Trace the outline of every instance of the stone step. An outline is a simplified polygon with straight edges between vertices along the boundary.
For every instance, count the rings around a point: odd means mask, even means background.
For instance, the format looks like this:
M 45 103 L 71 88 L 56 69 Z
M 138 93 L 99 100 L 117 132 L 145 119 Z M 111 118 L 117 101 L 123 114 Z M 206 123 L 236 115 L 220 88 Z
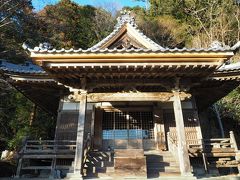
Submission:
M 81 174 L 71 173 L 67 173 L 66 177 L 63 179 L 75 179 L 73 180 L 77 179 L 75 180 L 79 179 L 78 180 L 82 178 L 82 175 Z
M 181 174 L 179 173 L 159 173 L 159 179 L 164 180 L 177 180 L 175 179 L 180 180 L 196 180 L 197 178 L 193 176 L 181 176 Z
M 69 167 L 69 171 L 72 171 L 73 173 L 74 169 L 74 165 L 70 166 Z
M 114 156 L 108 156 L 94 155 L 88 155 L 87 158 L 92 158 L 104 160 L 110 160 L 114 159 Z
M 152 171 L 147 173 L 147 177 L 151 179 L 154 178 L 160 179 L 161 178 L 162 180 L 162 177 L 175 177 L 175 179 L 179 179 L 177 178 L 180 177 L 180 173 L 178 172 L 162 172 L 156 171 Z
M 180 174 L 180 169 L 177 167 L 147 167 L 147 171 L 150 172 L 154 172 L 152 171 L 156 172 L 154 171 L 163 172 L 179 172 Z
M 98 158 L 100 157 L 89 157 L 85 160 L 88 162 L 113 162 L 114 160 L 114 159 L 100 158 L 102 157 Z
M 144 154 L 147 155 L 152 155 L 150 154 L 159 155 L 172 155 L 172 153 L 168 151 L 145 151 Z
M 166 163 L 160 162 L 162 163 L 147 163 L 147 167 L 178 167 L 179 169 L 179 164 L 172 162 L 174 163 Z
M 149 154 L 144 156 L 148 157 L 152 157 L 150 156 L 157 157 L 170 157 L 175 159 L 175 157 L 171 154 Z
M 27 154 L 29 155 L 23 155 L 22 158 L 25 159 L 51 159 L 55 158 L 64 159 L 74 159 L 75 155 L 74 154 L 70 155 L 72 154 L 63 154 L 59 155 L 49 154 L 30 154 L 32 155 Z
M 86 178 L 85 179 L 97 180 L 101 179 L 99 180 L 111 180 L 109 179 L 114 180 L 146 180 L 147 178 L 148 177 L 143 177 L 135 175 L 122 174 L 110 173 L 99 173 L 97 174 L 93 174 L 90 176 L 89 176 Z
M 113 153 L 112 152 L 108 152 L 96 151 L 92 151 L 87 154 L 90 156 L 96 156 L 109 157 L 113 156 Z
M 105 152 L 101 153 L 95 153 L 97 152 L 91 153 L 91 152 L 87 154 L 90 156 L 95 156 L 108 158 L 106 157 L 113 157 L 114 154 L 104 153 Z
M 176 162 L 176 163 L 178 162 L 174 159 L 176 158 L 168 157 L 154 157 L 150 156 L 152 157 L 146 157 L 146 161 L 147 163 L 150 162 L 155 162 L 153 163 L 158 162 Z
M 152 161 L 148 160 L 147 162 L 146 160 L 147 164 L 158 164 L 171 165 L 179 165 L 179 163 L 177 161 L 173 160 L 166 161 L 168 160 L 160 161 Z
M 162 156 L 146 156 L 146 160 L 154 161 L 152 160 L 160 162 L 165 161 L 176 161 L 176 159 L 172 157 Z
M 144 154 L 147 155 L 152 155 L 150 154 L 155 155 L 172 155 L 172 153 L 168 151 L 160 151 L 154 150 L 152 151 L 145 151 Z
M 146 156 L 151 155 L 164 156 L 173 156 L 173 154 L 171 153 L 164 153 L 166 152 L 162 153 L 150 153 L 148 152 L 143 154 Z
M 104 167 L 89 167 L 85 168 L 87 174 L 92 173 L 114 173 L 115 171 L 114 167 L 106 167 L 108 168 Z
M 166 176 L 170 177 L 173 176 L 171 177 L 176 176 L 181 176 L 181 173 L 179 172 L 159 172 L 159 177 L 161 177 L 165 176 L 166 178 Z
M 146 151 L 145 150 L 144 155 L 153 155 L 166 156 L 172 156 L 173 154 L 167 151 L 165 152 L 155 152 L 151 151 L 151 152 Z
M 103 162 L 87 162 L 84 164 L 88 166 L 91 165 L 89 166 L 103 167 L 114 166 L 114 162 L 105 162 L 101 161 Z

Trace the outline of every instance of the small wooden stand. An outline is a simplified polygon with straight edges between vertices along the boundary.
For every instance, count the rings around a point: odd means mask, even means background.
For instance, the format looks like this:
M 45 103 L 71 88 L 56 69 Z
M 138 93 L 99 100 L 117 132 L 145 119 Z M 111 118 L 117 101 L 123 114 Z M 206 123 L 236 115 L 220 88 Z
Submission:
M 135 176 L 142 177 L 147 177 L 146 164 L 146 156 L 145 158 L 143 149 L 117 149 L 116 151 L 115 149 L 114 159 L 114 163 L 115 173 L 120 175 L 121 176 L 132 176 L 137 177 Z

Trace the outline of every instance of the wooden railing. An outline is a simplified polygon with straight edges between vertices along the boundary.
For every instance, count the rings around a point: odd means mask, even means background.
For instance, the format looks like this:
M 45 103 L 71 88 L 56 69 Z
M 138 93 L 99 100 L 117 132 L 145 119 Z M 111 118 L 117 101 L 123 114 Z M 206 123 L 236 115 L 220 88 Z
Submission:
M 200 143 L 193 143 L 195 144 L 188 143 L 188 149 L 192 152 L 194 153 L 194 148 L 195 150 L 200 149 L 205 152 L 213 151 L 215 149 L 224 149 L 222 150 L 229 148 L 237 150 L 237 145 L 232 142 L 231 138 L 214 138 L 210 139 L 199 139 L 198 142 Z
M 232 145 L 232 148 L 234 148 L 236 154 L 235 158 L 238 163 L 237 169 L 238 167 L 238 171 L 240 174 L 240 151 L 239 151 L 237 143 L 234 135 L 233 131 L 230 131 L 230 141 Z
M 235 149 L 235 152 L 238 153 L 239 151 L 235 137 L 233 131 L 230 131 L 230 137 L 231 147 Z
M 190 152 L 195 152 L 194 150 L 195 148 L 197 152 L 198 149 L 201 149 L 201 152 L 204 151 L 206 152 L 215 149 L 223 149 L 230 148 L 234 150 L 235 152 L 239 152 L 238 147 L 236 142 L 235 137 L 232 131 L 230 131 L 230 138 L 221 138 L 203 139 L 187 139 L 187 145 Z M 177 140 L 175 136 L 172 136 L 168 131 L 167 136 L 169 149 L 171 152 L 172 148 L 177 147 Z
M 52 159 L 52 163 L 50 169 L 51 169 L 51 173 L 52 175 L 56 165 L 56 158 L 74 158 L 74 155 L 76 147 L 76 141 L 72 141 L 64 140 L 60 141 L 48 140 L 29 140 L 27 141 L 26 141 L 19 153 L 20 157 L 19 158 L 18 165 L 16 173 L 16 177 L 20 177 L 20 172 L 23 167 L 22 166 L 23 159 L 30 159 L 35 158 L 33 159 L 40 158 L 39 159 L 43 158 Z M 37 166 L 33 167 L 30 168 L 48 168 L 50 167 Z
M 82 163 L 84 167 L 85 162 L 86 163 L 88 152 L 90 151 L 91 147 L 91 136 L 89 132 L 87 135 L 87 137 L 84 141 L 83 154 L 83 163 Z
M 230 133 L 230 138 L 223 138 L 203 139 L 187 139 L 187 143 L 189 154 L 189 156 L 196 157 L 202 157 L 203 159 L 204 167 L 207 172 L 208 170 L 208 157 L 231 157 L 235 156 L 236 161 L 240 161 L 238 154 L 240 154 L 238 148 L 235 138 L 234 134 L 231 130 Z M 177 160 L 178 156 L 177 158 L 178 153 L 178 149 L 177 140 L 175 136 L 172 136 L 169 132 L 167 133 L 168 147 L 169 151 L 174 155 Z
M 76 141 L 72 141 L 64 140 L 60 141 L 48 140 L 27 140 L 25 144 L 20 152 L 20 154 L 36 154 L 40 153 L 42 154 L 46 153 L 51 154 L 62 153 L 75 152 L 76 146 Z

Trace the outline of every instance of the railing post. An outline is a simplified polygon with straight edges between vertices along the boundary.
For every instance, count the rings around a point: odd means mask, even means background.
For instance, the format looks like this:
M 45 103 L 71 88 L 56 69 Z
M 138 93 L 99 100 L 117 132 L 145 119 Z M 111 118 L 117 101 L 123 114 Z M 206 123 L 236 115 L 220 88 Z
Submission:
M 233 131 L 228 132 L 230 133 L 230 139 L 231 147 L 235 149 L 235 152 L 238 152 L 238 148 L 235 137 Z
M 56 141 L 53 142 L 54 147 L 53 145 L 53 150 L 54 156 L 52 160 L 51 167 L 50 178 L 52 179 L 56 178 L 53 176 L 55 175 L 56 163 Z M 61 177 L 56 177 L 59 178 Z
M 86 139 L 84 141 L 84 146 L 83 153 L 84 151 L 83 156 L 83 167 L 86 161 L 87 157 L 87 155 L 88 153 L 91 148 L 91 135 L 92 134 L 88 133 Z
M 168 149 L 172 154 L 172 156 L 173 154 L 175 158 L 176 158 L 174 154 L 175 153 L 173 149 L 174 147 L 173 146 L 172 137 L 170 136 L 170 132 L 167 132 L 167 137 Z
M 19 178 L 20 178 L 21 169 L 22 167 L 22 163 L 23 159 L 22 158 L 22 154 L 20 153 L 24 153 L 26 149 L 27 143 L 26 137 L 23 141 L 23 145 L 22 150 L 21 149 L 19 155 L 20 157 L 18 161 L 18 164 L 16 172 L 16 176 L 14 177 Z
M 16 176 L 14 177 L 19 178 L 20 178 L 21 169 L 22 165 L 22 159 L 21 157 L 18 161 L 17 171 L 16 172 Z
M 230 133 L 230 139 L 231 147 L 235 149 L 235 153 L 236 153 L 235 159 L 236 161 L 240 161 L 240 155 L 237 144 L 233 131 L 228 132 Z M 240 175 L 240 165 L 238 165 L 238 171 Z
M 202 138 L 201 140 L 200 144 L 201 142 L 202 154 L 203 160 L 205 172 L 208 173 L 208 167 L 207 158 L 205 152 L 205 148 L 204 141 Z

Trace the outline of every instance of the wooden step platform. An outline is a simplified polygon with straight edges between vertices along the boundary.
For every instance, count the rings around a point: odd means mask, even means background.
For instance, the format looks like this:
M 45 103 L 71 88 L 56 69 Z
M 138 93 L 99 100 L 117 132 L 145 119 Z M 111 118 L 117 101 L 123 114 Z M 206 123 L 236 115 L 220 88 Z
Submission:
M 172 154 L 168 151 L 159 151 L 153 150 L 155 151 L 145 151 L 144 153 L 146 157 L 147 163 L 147 177 L 149 178 L 153 178 L 172 177 L 180 177 L 181 174 L 180 173 L 179 165 L 178 163 Z
M 146 156 L 145 158 L 143 149 L 118 149 L 114 151 L 114 163 L 115 173 L 124 176 L 130 176 L 132 175 L 142 177 L 147 177 L 146 164 Z

